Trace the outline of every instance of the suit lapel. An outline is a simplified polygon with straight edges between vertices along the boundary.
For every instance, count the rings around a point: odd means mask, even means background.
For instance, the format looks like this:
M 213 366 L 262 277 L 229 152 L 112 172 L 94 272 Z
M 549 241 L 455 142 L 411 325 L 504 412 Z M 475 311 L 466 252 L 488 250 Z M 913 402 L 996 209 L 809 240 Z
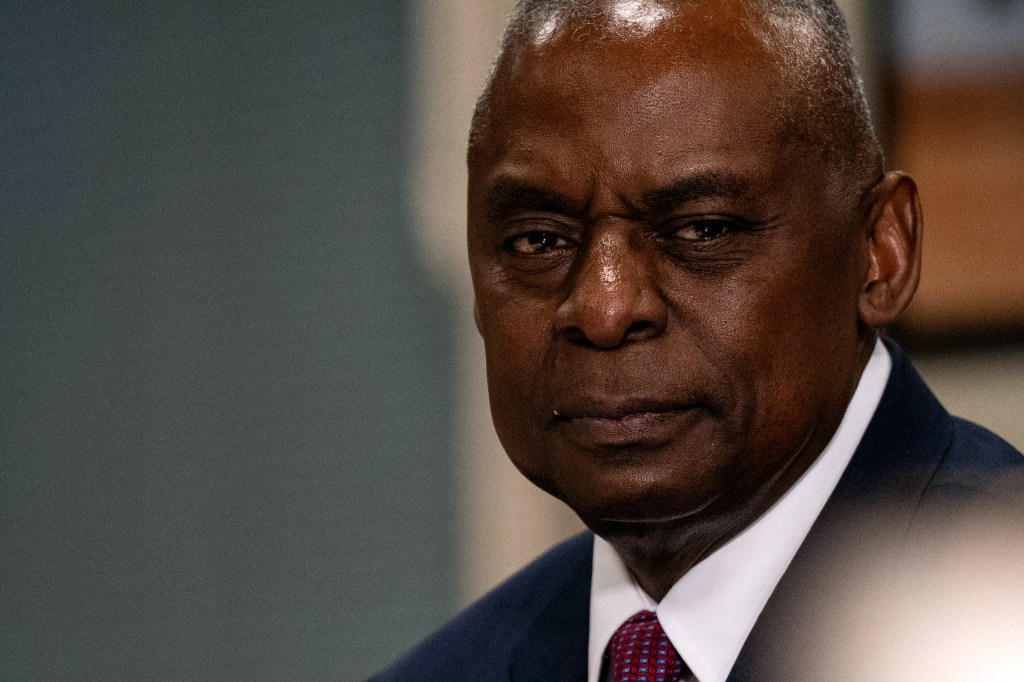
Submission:
M 750 680 L 799 679 L 794 668 L 801 656 L 813 656 L 814 649 L 807 632 L 800 629 L 809 608 L 817 599 L 824 603 L 847 588 L 852 572 L 842 570 L 858 561 L 865 543 L 882 554 L 899 547 L 927 485 L 949 445 L 952 435 L 952 420 L 923 383 L 900 349 L 892 344 L 886 344 L 893 358 L 893 370 L 878 408 L 846 471 L 753 628 L 728 679 L 732 682 Z M 827 633 L 815 632 L 811 636 L 827 637 Z M 895 558 L 894 550 L 887 555 Z
M 514 682 L 524 682 L 558 680 L 562 682 L 585 682 L 587 674 L 587 659 L 589 635 L 589 616 L 592 561 L 592 542 L 588 542 L 569 567 L 558 588 L 530 622 L 526 624 L 524 636 L 513 650 L 509 670 L 509 678 Z

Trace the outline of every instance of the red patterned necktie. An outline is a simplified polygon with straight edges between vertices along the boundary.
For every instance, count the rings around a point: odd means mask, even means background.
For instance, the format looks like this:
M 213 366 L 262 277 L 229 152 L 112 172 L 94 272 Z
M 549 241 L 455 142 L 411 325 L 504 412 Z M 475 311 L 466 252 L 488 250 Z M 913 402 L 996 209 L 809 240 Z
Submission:
M 635 614 L 619 627 L 611 638 L 608 648 L 610 663 L 609 682 L 679 682 L 687 670 L 682 660 L 662 628 L 655 613 L 645 610 Z

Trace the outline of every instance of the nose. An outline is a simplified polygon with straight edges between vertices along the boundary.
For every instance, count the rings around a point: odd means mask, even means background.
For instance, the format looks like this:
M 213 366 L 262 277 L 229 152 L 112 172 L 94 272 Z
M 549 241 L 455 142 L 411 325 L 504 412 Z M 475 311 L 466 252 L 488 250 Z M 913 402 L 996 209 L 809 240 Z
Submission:
M 595 232 L 581 255 L 570 283 L 571 289 L 556 312 L 557 330 L 572 342 L 602 349 L 614 349 L 627 343 L 656 337 L 665 330 L 668 316 L 667 307 L 658 290 L 651 260 L 655 256 L 641 244 L 632 244 L 629 231 L 623 226 L 606 226 Z

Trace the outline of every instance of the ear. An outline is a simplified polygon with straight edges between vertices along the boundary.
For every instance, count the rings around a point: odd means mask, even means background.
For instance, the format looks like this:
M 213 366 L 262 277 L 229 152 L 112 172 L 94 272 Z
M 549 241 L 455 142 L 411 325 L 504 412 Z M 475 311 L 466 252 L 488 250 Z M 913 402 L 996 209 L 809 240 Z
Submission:
M 479 334 L 483 335 L 482 334 L 481 320 L 480 316 L 478 302 L 474 296 L 473 307 L 473 317 L 475 326 Z
M 916 290 L 920 276 L 923 221 L 916 185 L 910 177 L 900 172 L 889 172 L 875 188 L 875 198 L 869 215 L 867 241 L 868 266 L 858 304 L 859 319 L 868 327 L 879 328 L 892 324 L 909 304 Z

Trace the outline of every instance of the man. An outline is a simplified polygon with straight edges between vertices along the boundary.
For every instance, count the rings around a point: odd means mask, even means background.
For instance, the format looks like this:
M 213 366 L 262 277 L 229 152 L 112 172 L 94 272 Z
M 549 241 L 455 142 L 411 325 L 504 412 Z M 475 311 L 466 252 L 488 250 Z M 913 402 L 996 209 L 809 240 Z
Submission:
M 915 184 L 901 172 L 885 173 L 837 7 L 827 0 L 522 0 L 515 11 L 486 91 L 477 106 L 469 148 L 469 255 L 476 297 L 475 320 L 485 342 L 492 417 L 503 446 L 525 477 L 567 503 L 592 531 L 557 548 L 489 595 L 381 676 L 382 680 L 796 679 L 802 647 L 833 594 L 851 587 L 843 575 L 868 527 L 873 550 L 899 545 L 921 519 L 954 497 L 962 509 L 1024 460 L 995 436 L 945 415 L 896 347 L 878 341 L 878 330 L 893 322 L 910 301 L 918 281 L 922 225 Z M 806 620 L 797 613 L 813 596 L 827 597 Z

